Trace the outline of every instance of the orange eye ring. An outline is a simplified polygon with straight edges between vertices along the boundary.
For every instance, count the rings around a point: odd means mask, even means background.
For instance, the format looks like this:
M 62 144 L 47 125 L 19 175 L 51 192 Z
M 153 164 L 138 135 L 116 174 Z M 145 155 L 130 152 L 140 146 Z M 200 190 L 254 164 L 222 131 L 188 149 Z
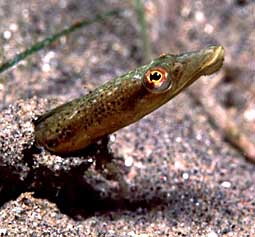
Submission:
M 143 83 L 146 89 L 151 92 L 154 93 L 162 93 L 168 90 L 171 86 L 171 80 L 168 73 L 166 69 L 162 67 L 156 67 L 148 70 L 145 74 L 143 79 Z

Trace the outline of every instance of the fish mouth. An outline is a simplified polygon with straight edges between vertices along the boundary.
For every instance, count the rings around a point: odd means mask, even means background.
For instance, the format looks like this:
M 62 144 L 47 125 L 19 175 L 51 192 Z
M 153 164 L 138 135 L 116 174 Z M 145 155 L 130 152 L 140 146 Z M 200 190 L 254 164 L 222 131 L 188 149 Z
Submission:
M 178 60 L 187 66 L 185 68 L 185 72 L 178 82 L 177 82 L 179 86 L 176 87 L 178 88 L 174 93 L 175 95 L 192 84 L 194 82 L 201 76 L 206 75 L 210 75 L 219 70 L 223 64 L 224 58 L 224 50 L 223 46 L 210 46 L 206 48 L 198 51 L 183 54 L 178 57 Z
M 200 70 L 199 70 L 201 75 L 210 75 L 215 72 L 219 70 L 223 64 L 224 58 L 224 50 L 223 46 L 212 46 L 204 50 L 203 54 L 205 55 L 205 60 L 202 62 Z
M 189 73 L 184 80 L 184 86 L 185 88 L 191 84 L 195 81 L 201 76 L 206 75 L 210 75 L 214 73 L 220 69 L 223 64 L 224 58 L 224 50 L 223 46 L 211 46 L 207 48 L 190 54 L 188 59 L 187 62 L 187 69 L 186 69 Z

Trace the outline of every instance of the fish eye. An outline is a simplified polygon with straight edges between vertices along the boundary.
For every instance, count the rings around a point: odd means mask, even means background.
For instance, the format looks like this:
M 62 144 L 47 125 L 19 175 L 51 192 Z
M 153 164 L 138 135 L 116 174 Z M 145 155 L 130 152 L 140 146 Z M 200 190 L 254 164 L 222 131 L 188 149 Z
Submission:
M 170 89 L 171 85 L 171 80 L 169 75 L 166 69 L 162 67 L 155 67 L 157 68 L 152 68 L 148 70 L 145 74 L 143 79 L 143 83 L 146 89 L 151 92 L 154 93 L 162 93 Z
M 151 73 L 150 71 L 149 77 L 150 81 L 155 81 L 155 82 L 160 80 L 162 77 L 163 76 L 161 72 L 157 71 L 152 71 Z

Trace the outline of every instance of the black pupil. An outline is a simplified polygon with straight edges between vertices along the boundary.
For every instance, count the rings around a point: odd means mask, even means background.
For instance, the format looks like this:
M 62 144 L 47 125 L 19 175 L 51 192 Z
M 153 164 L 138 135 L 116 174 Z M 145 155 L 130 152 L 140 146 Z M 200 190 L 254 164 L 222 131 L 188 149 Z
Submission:
M 150 78 L 151 82 L 152 80 L 157 81 L 161 79 L 161 74 L 157 72 L 154 72 L 150 74 Z

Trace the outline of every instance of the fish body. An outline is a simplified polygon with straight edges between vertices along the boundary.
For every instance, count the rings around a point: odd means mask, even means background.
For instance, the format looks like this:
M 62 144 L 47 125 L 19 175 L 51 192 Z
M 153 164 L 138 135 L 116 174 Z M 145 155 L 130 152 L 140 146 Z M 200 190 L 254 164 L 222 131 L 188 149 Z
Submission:
M 222 46 L 210 46 L 210 47 L 197 51 L 177 55 L 169 54 L 165 54 L 153 60 L 148 64 L 137 68 L 100 86 L 91 92 L 81 97 L 59 106 L 41 116 L 34 122 L 35 128 L 35 142 L 37 146 L 42 147 L 51 152 L 58 155 L 70 155 L 80 151 L 99 140 L 105 136 L 139 120 L 170 100 L 203 75 L 209 75 L 219 70 L 223 64 L 224 56 L 224 50 Z

